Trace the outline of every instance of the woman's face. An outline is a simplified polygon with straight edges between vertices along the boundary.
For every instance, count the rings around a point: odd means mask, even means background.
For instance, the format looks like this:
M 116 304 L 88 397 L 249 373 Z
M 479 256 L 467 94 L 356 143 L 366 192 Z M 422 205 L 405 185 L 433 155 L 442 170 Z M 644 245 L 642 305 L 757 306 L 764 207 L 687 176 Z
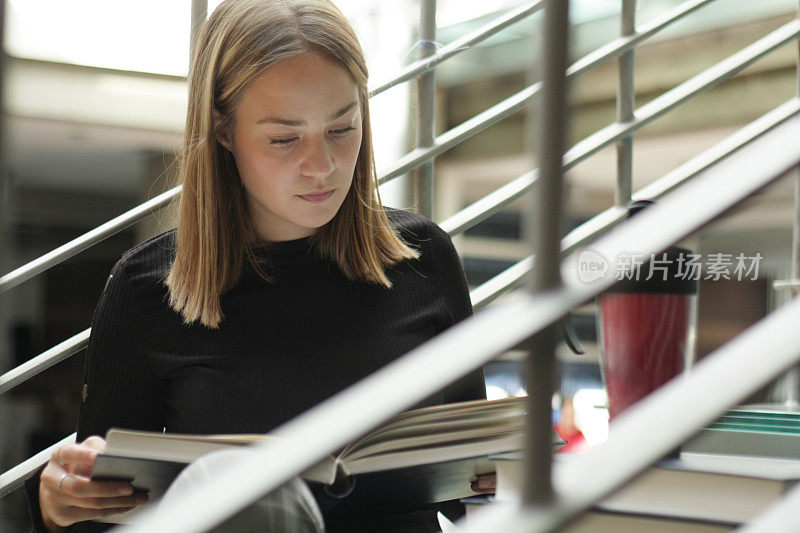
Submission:
M 306 52 L 280 62 L 266 69 L 246 87 L 235 113 L 234 121 L 220 139 L 221 143 L 233 153 L 246 193 L 251 221 L 262 239 L 272 242 L 291 240 L 310 236 L 334 217 L 350 189 L 362 136 L 362 116 L 357 87 L 347 71 L 333 60 L 319 52 Z

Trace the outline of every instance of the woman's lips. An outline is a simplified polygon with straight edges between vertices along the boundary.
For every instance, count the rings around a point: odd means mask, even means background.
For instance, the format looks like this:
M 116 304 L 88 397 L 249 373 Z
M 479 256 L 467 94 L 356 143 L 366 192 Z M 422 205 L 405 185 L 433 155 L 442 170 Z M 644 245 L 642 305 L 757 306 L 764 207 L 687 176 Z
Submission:
M 302 199 L 309 202 L 314 203 L 320 203 L 324 202 L 330 198 L 333 194 L 335 190 L 330 190 L 324 192 L 316 193 L 312 193 L 301 195 L 297 195 Z

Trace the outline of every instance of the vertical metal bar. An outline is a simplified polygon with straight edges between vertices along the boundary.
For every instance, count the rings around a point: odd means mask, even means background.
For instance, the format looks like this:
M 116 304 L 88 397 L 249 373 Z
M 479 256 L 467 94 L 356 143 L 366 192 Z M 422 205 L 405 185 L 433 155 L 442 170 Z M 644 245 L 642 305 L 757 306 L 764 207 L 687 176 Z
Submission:
M 800 168 L 796 170 L 795 185 L 795 193 L 794 197 L 795 205 L 795 215 L 793 227 L 793 232 L 791 268 L 791 279 L 796 280 L 800 279 Z M 796 68 L 796 94 L 800 98 L 800 40 L 796 43 L 797 47 Z M 800 20 L 800 0 L 798 0 L 798 5 L 797 16 Z
M 193 60 L 195 44 L 200 26 L 204 23 L 208 16 L 208 0 L 192 0 L 191 7 L 190 44 L 190 65 Z
M 12 239 L 12 220 L 10 211 L 11 203 L 9 196 L 11 192 L 11 182 L 7 173 L 5 151 L 5 114 L 0 114 L 0 272 L 7 272 L 11 265 L 10 250 Z M 11 321 L 9 316 L 11 295 L 7 293 L 0 293 L 0 374 L 13 365 L 10 337 Z M 5 48 L 0 49 L 0 97 L 5 96 L 4 89 L 6 58 Z M 5 21 L 5 0 L 0 0 L 0 43 L 5 43 L 4 37 Z M 4 439 L 0 439 L 0 456 L 8 457 L 10 444 Z M 5 505 L 0 505 L 0 523 L 6 523 Z M 0 401 L 0 413 L 6 412 L 6 396 L 1 396 Z M 4 417 L 0 417 L 0 422 L 4 422 Z M 3 432 L 8 430 L 3 426 Z M 5 423 L 10 424 L 11 420 Z
M 795 171 L 794 184 L 794 204 L 795 210 L 793 224 L 792 251 L 790 280 L 796 283 L 800 278 L 800 167 Z M 788 407 L 800 408 L 800 367 L 794 367 L 787 372 L 785 379 L 785 385 L 787 393 L 785 403 Z M 796 74 L 796 93 L 800 98 L 800 39 L 797 43 Z M 791 290 L 792 296 L 796 298 L 800 292 L 796 287 Z M 798 0 L 798 19 L 800 19 L 800 0 Z
M 538 138 L 540 177 L 532 211 L 537 219 L 530 215 L 527 224 L 528 232 L 534 246 L 536 263 L 528 285 L 532 291 L 542 292 L 555 289 L 561 285 L 560 266 L 560 224 L 562 201 L 563 155 L 566 142 L 566 72 L 568 55 L 568 2 L 561 0 L 547 0 L 545 6 L 542 54 L 543 82 L 539 112 L 540 132 Z M 552 417 L 551 402 L 554 389 L 556 329 L 550 326 L 532 338 L 525 374 L 529 397 L 529 408 L 524 459 L 526 478 L 523 490 L 523 504 L 537 507 L 553 500 L 551 479 L 552 449 Z
M 634 48 L 619 56 L 618 61 L 617 122 L 624 123 L 632 121 L 634 116 L 635 97 L 634 76 Z M 615 206 L 624 207 L 630 203 L 632 192 L 632 182 L 633 136 L 628 136 L 616 144 L 617 160 L 617 180 L 615 190 Z M 635 33 L 635 20 L 636 0 L 622 0 L 620 22 L 621 36 L 626 37 Z
M 793 223 L 792 249 L 790 282 L 795 283 L 800 279 L 800 170 L 795 170 L 794 183 L 794 205 L 795 209 Z M 800 407 L 800 367 L 793 367 L 785 373 L 784 384 L 786 392 L 785 406 L 797 408 Z M 798 288 L 791 288 L 791 294 L 792 298 L 797 298 L 798 294 Z M 798 72 L 800 72 L 800 58 L 799 61 Z
M 418 148 L 426 148 L 433 145 L 435 132 L 435 71 L 432 70 L 417 77 L 418 100 L 417 119 L 418 126 L 416 144 Z M 413 183 L 414 199 L 417 211 L 428 218 L 433 219 L 434 191 L 434 160 L 432 159 L 415 170 Z M 436 0 L 422 0 L 420 7 L 419 46 L 421 59 L 435 54 L 436 24 Z
M 790 279 L 793 281 L 800 279 L 800 192 L 800 172 L 795 176 L 794 187 L 794 194 L 795 210 L 793 222 L 792 252 L 791 257 L 791 266 Z M 793 292 L 793 296 L 797 295 L 796 288 Z

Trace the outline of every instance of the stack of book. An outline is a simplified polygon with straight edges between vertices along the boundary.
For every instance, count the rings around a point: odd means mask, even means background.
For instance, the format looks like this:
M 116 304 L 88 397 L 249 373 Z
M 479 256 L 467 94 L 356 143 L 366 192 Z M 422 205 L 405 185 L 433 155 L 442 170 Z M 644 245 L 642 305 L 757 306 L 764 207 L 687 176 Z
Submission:
M 734 408 L 721 417 L 713 424 L 703 430 L 694 438 L 682 447 L 683 451 L 791 458 L 800 459 L 800 412 L 779 406 L 763 405 Z
M 567 533 L 716 533 L 732 531 L 752 519 L 778 500 L 800 480 L 800 461 L 791 459 L 683 452 L 680 457 L 662 460 L 647 470 L 563 529 Z M 497 459 L 497 501 L 512 501 L 519 498 L 523 472 L 520 463 L 520 454 L 501 454 Z M 490 499 L 465 499 L 469 514 Z M 556 464 L 571 460 L 567 454 L 555 457 Z

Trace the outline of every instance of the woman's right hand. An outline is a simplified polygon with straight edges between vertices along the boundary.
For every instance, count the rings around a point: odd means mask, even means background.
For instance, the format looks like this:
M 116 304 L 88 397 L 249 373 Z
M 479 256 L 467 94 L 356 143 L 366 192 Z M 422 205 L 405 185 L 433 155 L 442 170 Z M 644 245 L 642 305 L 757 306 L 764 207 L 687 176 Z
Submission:
M 48 530 L 55 532 L 76 522 L 95 519 L 130 510 L 147 502 L 147 495 L 139 493 L 134 494 L 133 486 L 129 482 L 107 481 L 91 481 L 89 476 L 97 455 L 105 450 L 105 440 L 93 435 L 81 443 L 64 445 L 56 449 L 41 475 L 39 490 L 39 500 L 43 521 Z

